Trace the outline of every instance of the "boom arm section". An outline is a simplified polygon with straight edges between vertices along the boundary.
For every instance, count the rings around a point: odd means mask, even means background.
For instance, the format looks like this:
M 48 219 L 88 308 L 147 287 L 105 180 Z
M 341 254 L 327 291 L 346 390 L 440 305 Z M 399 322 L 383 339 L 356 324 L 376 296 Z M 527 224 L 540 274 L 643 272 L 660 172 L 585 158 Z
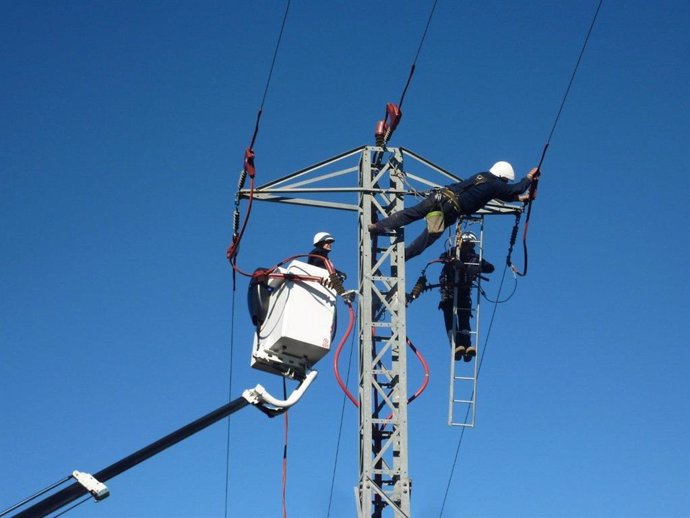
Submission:
M 286 400 L 275 399 L 262 385 L 244 391 L 242 396 L 230 402 L 122 459 L 92 475 L 74 471 L 72 477 L 78 481 L 47 497 L 30 507 L 14 515 L 13 518 L 32 518 L 43 517 L 64 507 L 81 497 L 90 493 L 98 500 L 105 498 L 109 493 L 104 482 L 124 472 L 213 424 L 250 404 L 255 406 L 271 417 L 283 413 L 299 401 L 318 373 L 313 369 Z M 15 506 L 0 514 L 1 517 L 23 505 L 24 503 Z M 74 473 L 79 473 L 78 478 Z

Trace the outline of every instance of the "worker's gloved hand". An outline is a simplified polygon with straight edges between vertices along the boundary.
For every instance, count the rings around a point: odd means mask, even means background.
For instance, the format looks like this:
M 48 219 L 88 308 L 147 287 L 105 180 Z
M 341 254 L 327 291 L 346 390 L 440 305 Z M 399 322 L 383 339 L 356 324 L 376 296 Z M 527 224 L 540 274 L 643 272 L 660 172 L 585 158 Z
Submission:
M 533 168 L 528 172 L 526 176 L 532 181 L 540 176 L 541 172 L 540 169 L 536 168 Z

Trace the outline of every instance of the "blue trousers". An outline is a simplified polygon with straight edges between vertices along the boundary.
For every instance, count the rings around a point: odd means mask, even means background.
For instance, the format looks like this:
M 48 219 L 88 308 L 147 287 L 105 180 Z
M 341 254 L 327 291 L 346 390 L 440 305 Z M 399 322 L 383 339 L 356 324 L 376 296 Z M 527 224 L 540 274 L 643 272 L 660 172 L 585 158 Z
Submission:
M 404 226 L 410 223 L 424 218 L 430 212 L 437 210 L 443 211 L 444 217 L 444 229 L 450 226 L 457 220 L 458 214 L 452 204 L 446 199 L 438 199 L 434 194 L 430 194 L 421 202 L 413 206 L 394 213 L 387 217 L 377 222 L 377 226 L 386 230 L 396 229 Z M 410 259 L 420 254 L 437 240 L 442 235 L 443 231 L 436 233 L 430 233 L 426 227 L 425 227 L 422 233 L 413 240 L 405 249 L 405 260 Z

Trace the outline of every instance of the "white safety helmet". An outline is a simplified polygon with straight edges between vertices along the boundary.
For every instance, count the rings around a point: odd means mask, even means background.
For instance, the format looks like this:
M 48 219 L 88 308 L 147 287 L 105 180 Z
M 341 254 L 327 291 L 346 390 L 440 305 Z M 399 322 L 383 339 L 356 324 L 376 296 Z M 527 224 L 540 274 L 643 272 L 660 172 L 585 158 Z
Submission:
M 477 237 L 474 233 L 467 231 L 469 232 L 463 232 L 461 238 L 463 242 L 471 242 L 473 243 L 477 241 Z
M 515 178 L 515 174 L 512 166 L 510 163 L 503 161 L 499 161 L 492 166 L 489 171 L 494 175 L 500 178 L 504 178 L 512 182 Z
M 314 235 L 313 241 L 313 245 L 315 246 L 322 242 L 334 242 L 335 240 L 331 234 L 327 232 L 319 232 Z

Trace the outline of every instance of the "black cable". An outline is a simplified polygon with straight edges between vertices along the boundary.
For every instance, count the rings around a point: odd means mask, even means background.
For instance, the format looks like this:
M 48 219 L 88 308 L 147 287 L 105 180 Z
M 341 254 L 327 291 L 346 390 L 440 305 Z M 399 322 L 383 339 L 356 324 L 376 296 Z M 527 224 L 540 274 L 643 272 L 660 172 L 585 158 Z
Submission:
M 235 310 L 235 299 L 236 291 L 234 281 L 233 286 L 231 302 L 231 316 L 230 339 L 230 359 L 228 387 L 228 399 L 232 397 L 233 360 L 234 344 Z M 227 422 L 226 464 L 225 493 L 225 502 L 224 517 L 228 518 L 229 485 L 230 448 L 231 430 L 231 416 L 229 416 Z
M 346 405 L 346 395 L 343 393 L 339 429 L 336 444 L 336 448 L 330 489 L 328 506 L 326 518 L 330 518 L 333 497 L 335 477 L 336 477 L 336 470 L 338 462 L 344 419 L 344 413 Z M 350 355 L 348 361 L 348 368 L 346 374 L 346 379 L 345 383 L 348 384 L 350 375 L 352 359 L 354 349 L 354 342 L 355 334 L 353 332 L 351 342 Z
M 279 35 L 274 52 L 261 103 L 258 112 L 254 130 L 249 148 L 253 148 L 259 128 L 259 124 L 271 80 L 279 48 L 281 43 L 284 30 L 291 2 L 291 0 L 288 0 L 283 18 Z
M 459 438 L 446 489 L 439 514 L 439 518 L 442 517 L 454 473 L 466 427 L 463 428 Z M 497 309 L 499 303 L 495 303 L 494 306 L 483 348 L 477 371 L 477 381 L 478 381 L 482 365 L 485 357 L 489 342 L 489 339 Z M 500 299 L 500 295 L 504 281 L 508 265 L 505 265 L 503 273 L 499 287 L 497 299 Z M 469 404 L 468 406 L 464 422 L 467 422 L 471 406 Z M 471 397 L 474 398 L 474 392 Z
M 2 517 L 32 501 L 42 495 L 69 481 L 73 477 L 70 475 L 52 484 L 38 492 L 28 497 L 0 513 L 0 517 Z
M 550 142 L 564 106 L 575 77 L 588 42 L 601 7 L 603 0 L 599 0 L 599 2 L 594 16 L 583 44 L 574 69 L 567 88 L 562 101 L 547 141 L 547 146 Z
M 434 0 L 434 2 L 418 47 L 409 75 L 401 96 L 400 103 L 399 101 L 398 107 L 401 108 L 408 88 L 415 70 L 417 61 L 421 52 L 422 47 L 428 32 L 433 15 L 435 11 L 438 0 Z
M 236 265 L 236 257 L 240 241 L 247 223 L 246 219 L 242 232 L 238 234 L 240 219 L 239 209 L 240 199 L 240 192 L 243 187 L 248 173 L 252 181 L 252 188 L 255 171 L 254 161 L 255 155 L 253 148 L 258 134 L 260 121 L 272 76 L 286 23 L 291 1 L 292 0 L 288 0 L 286 6 L 277 43 L 274 52 L 262 99 L 257 115 L 255 125 L 249 147 L 245 150 L 244 163 L 239 179 L 237 192 L 235 196 L 235 210 L 233 216 L 233 238 L 232 243 L 228 249 L 227 254 L 228 259 L 233 267 L 234 272 Z M 235 281 L 235 275 L 233 272 L 233 286 Z M 251 196 L 250 198 L 250 207 L 251 205 Z
M 57 518 L 63 515 L 77 507 L 81 505 L 90 499 L 92 497 L 89 495 L 84 498 L 75 504 L 71 506 L 63 511 L 53 516 L 53 518 Z
M 485 291 L 479 286 L 480 293 L 488 302 L 498 304 L 502 304 L 507 302 L 513 297 L 516 292 L 518 284 L 516 276 L 514 274 L 514 284 L 513 289 L 509 295 L 505 298 L 501 300 L 498 296 L 495 300 L 488 297 Z
M 530 186 L 529 195 L 527 202 L 527 212 L 523 234 L 523 250 L 525 258 L 525 264 L 524 271 L 521 272 L 514 268 L 514 271 L 520 276 L 526 276 L 528 265 L 527 233 L 532 207 L 532 203 L 539 179 L 542 164 L 559 120 L 583 56 L 603 2 L 603 0 L 599 0 L 597 7 L 584 41 L 570 79 L 545 145 L 537 168 L 537 172 Z

